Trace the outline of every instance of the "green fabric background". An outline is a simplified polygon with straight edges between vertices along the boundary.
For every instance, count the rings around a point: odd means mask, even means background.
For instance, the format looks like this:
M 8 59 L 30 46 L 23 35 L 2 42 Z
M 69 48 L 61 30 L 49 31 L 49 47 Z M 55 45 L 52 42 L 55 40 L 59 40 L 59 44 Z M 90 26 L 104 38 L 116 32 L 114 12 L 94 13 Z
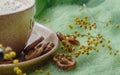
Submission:
M 97 22 L 97 27 L 98 25 L 97 31 L 93 31 L 90 33 L 95 34 L 98 32 L 102 32 L 100 33 L 103 34 L 104 37 L 111 40 L 111 44 L 114 49 L 120 49 L 120 39 L 119 41 L 120 35 L 120 28 L 118 29 L 114 28 L 116 24 L 120 24 L 120 0 L 48 0 L 48 3 L 47 0 L 36 0 L 36 4 L 37 10 L 35 18 L 36 18 L 38 22 L 42 24 L 56 32 L 59 31 L 66 34 L 67 33 L 71 34 L 75 31 L 69 29 L 68 26 L 68 24 L 70 24 L 74 25 L 73 19 L 75 16 L 82 17 L 87 15 L 88 17 L 89 15 L 90 12 L 92 12 L 91 13 L 94 17 Z M 71 70 L 65 71 L 58 68 L 53 64 L 54 63 L 50 61 L 49 60 L 47 64 L 40 68 L 46 71 L 49 70 L 51 73 L 51 75 L 120 75 L 120 55 L 118 54 L 117 56 L 111 55 L 109 55 L 109 51 L 106 47 L 104 48 L 99 47 L 100 52 L 96 53 L 95 51 L 91 52 L 91 54 L 87 56 L 88 55 L 82 55 L 80 56 L 76 59 L 78 63 L 77 62 L 77 67 Z M 89 11 L 88 13 L 84 8 L 82 11 L 78 11 L 78 10 L 83 4 L 84 3 L 85 3 Z M 80 29 L 76 26 L 74 26 L 74 30 L 78 30 L 79 32 L 83 33 L 87 32 L 82 29 Z M 105 27 L 105 23 L 103 23 L 109 20 L 112 20 L 112 23 L 107 27 Z M 51 20 L 51 22 L 47 22 L 42 20 L 41 17 L 43 16 Z M 28 75 L 45 75 L 45 73 L 39 74 L 32 72 Z M 83 43 L 85 42 L 83 41 L 85 40 L 77 38 Z M 59 47 L 58 51 L 62 51 Z M 92 22 L 92 18 L 90 17 L 89 18 Z

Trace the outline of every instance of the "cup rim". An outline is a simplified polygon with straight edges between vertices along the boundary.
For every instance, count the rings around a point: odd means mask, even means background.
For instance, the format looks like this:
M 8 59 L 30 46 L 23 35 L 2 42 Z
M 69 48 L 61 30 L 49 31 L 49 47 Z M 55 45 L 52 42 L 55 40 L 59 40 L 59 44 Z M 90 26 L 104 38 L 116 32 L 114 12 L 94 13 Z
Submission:
M 13 11 L 0 14 L 0 16 L 12 15 L 13 14 L 22 12 L 31 8 L 34 7 L 35 3 L 35 0 L 30 0 L 32 1 L 31 5 L 28 6 L 22 9 Z

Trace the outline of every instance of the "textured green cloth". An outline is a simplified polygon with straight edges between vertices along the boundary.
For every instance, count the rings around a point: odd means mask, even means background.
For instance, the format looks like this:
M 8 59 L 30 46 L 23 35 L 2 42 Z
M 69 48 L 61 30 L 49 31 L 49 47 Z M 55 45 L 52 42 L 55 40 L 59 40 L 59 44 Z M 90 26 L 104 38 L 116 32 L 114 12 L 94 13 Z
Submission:
M 42 24 L 56 32 L 59 31 L 66 34 L 67 33 L 71 34 L 75 31 L 69 29 L 68 26 L 68 24 L 76 25 L 75 24 L 73 21 L 73 18 L 77 16 L 81 18 L 84 16 L 90 16 L 90 14 L 93 16 L 88 18 L 92 21 L 93 21 L 92 17 L 94 17 L 94 18 L 97 23 L 98 29 L 95 31 L 90 32 L 94 35 L 98 32 L 100 32 L 106 39 L 110 39 L 111 40 L 111 44 L 114 50 L 115 49 L 119 49 L 120 51 L 120 39 L 119 41 L 120 35 L 120 28 L 115 28 L 116 23 L 117 24 L 120 24 L 120 0 L 49 0 L 48 6 L 46 6 L 42 12 L 39 12 L 39 11 L 41 9 L 37 9 L 37 13 L 38 11 L 40 15 L 37 15 L 37 20 Z M 58 68 L 50 61 L 44 66 L 40 68 L 46 71 L 49 70 L 51 73 L 51 75 L 120 75 L 120 56 L 119 54 L 115 56 L 109 54 L 109 51 L 107 47 L 103 48 L 101 48 L 101 46 L 98 47 L 100 51 L 97 53 L 94 51 L 91 52 L 90 55 L 82 55 L 75 59 L 77 60 L 77 67 L 71 70 L 65 71 Z M 86 9 L 79 11 L 78 10 L 83 4 L 84 3 L 85 3 L 89 11 L 86 11 Z M 73 28 L 74 30 L 78 30 L 79 32 L 83 33 L 87 32 L 84 30 L 77 27 L 79 26 L 74 26 Z M 112 23 L 107 27 L 105 27 L 105 22 L 109 20 L 112 20 Z M 51 22 L 42 21 L 44 20 L 40 18 L 43 16 L 46 17 L 46 18 L 51 20 Z M 45 75 L 45 73 L 40 74 L 34 73 L 30 73 L 30 75 Z M 85 40 L 77 38 L 79 40 L 83 43 L 85 42 Z M 37 7 L 41 5 L 40 4 L 42 3 L 38 3 Z M 58 51 L 62 51 L 59 47 Z M 39 0 L 38 0 L 38 2 L 41 1 Z

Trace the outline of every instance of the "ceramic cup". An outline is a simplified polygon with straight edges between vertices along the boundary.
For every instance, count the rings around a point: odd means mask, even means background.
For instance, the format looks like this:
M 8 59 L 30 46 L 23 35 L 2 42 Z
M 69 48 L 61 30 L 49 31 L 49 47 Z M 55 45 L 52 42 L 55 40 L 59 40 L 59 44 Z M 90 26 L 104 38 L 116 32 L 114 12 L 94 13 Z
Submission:
M 0 14 L 0 43 L 4 45 L 5 46 L 11 46 L 15 52 L 19 53 L 24 48 L 28 38 L 30 27 L 32 19 L 34 15 L 34 9 L 35 1 L 33 0 L 17 0 L 21 2 L 26 6 L 22 8 L 22 9 L 11 12 L 6 13 L 2 14 Z

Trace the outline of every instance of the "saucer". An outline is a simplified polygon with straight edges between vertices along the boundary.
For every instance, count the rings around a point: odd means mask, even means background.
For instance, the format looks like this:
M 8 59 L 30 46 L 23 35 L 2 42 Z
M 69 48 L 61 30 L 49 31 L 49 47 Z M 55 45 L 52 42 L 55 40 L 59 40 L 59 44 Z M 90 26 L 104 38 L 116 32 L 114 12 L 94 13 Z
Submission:
M 0 67 L 0 75 L 14 75 L 13 67 L 14 68 L 16 66 L 20 67 L 23 71 L 24 72 L 28 72 L 32 70 L 34 70 L 38 67 L 43 65 L 52 55 L 57 49 L 58 45 L 58 39 L 55 32 L 54 32 L 48 28 L 36 22 L 35 23 L 33 29 L 31 33 L 30 39 L 29 37 L 26 47 L 28 45 L 38 38 L 38 37 L 43 36 L 45 38 L 44 41 L 45 42 L 53 42 L 54 44 L 55 45 L 53 49 L 47 53 L 43 55 L 33 59 L 21 62 L 20 63 L 16 65 L 12 64 L 1 64 Z

